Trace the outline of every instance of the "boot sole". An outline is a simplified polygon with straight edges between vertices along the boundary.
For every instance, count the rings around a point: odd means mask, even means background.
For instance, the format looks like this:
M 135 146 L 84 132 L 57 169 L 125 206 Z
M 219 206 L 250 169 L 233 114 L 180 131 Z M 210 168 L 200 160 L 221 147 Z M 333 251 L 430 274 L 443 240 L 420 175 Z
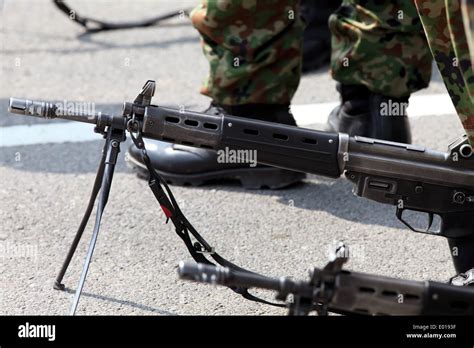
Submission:
M 302 181 L 307 176 L 303 173 L 270 167 L 258 167 L 256 168 L 239 168 L 195 174 L 189 174 L 183 175 L 156 170 L 156 172 L 164 178 L 168 184 L 182 186 L 200 186 L 213 181 L 221 181 L 225 179 L 229 179 L 239 181 L 242 186 L 247 189 L 263 189 L 261 188 L 277 189 L 284 188 Z M 146 166 L 131 156 L 127 156 L 126 164 L 133 170 L 134 170 L 139 178 L 148 180 L 148 171 Z

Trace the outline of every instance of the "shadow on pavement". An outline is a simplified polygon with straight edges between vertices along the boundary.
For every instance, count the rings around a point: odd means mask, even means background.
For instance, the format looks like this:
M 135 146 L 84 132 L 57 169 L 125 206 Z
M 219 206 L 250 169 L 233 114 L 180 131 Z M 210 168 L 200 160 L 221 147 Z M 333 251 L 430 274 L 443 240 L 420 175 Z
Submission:
M 108 302 L 115 303 L 122 305 L 128 306 L 156 314 L 172 316 L 176 316 L 177 314 L 156 308 L 144 305 L 131 301 L 126 300 L 122 300 L 107 296 L 88 293 L 86 292 L 82 292 L 81 296 L 83 296 L 100 300 Z M 69 288 L 65 288 L 64 291 L 70 294 L 75 294 L 75 290 Z
M 2 54 L 34 54 L 43 53 L 68 54 L 95 52 L 106 50 L 121 49 L 134 49 L 157 48 L 166 48 L 177 45 L 181 45 L 191 43 L 195 44 L 199 43 L 199 38 L 197 34 L 186 37 L 182 37 L 165 40 L 157 40 L 127 44 L 128 43 L 115 44 L 111 41 L 103 40 L 99 40 L 95 37 L 91 35 L 85 35 L 79 36 L 79 41 L 84 42 L 90 45 L 89 47 L 74 47 L 68 48 L 46 47 L 39 47 L 7 49 L 2 49 Z
M 397 220 L 395 213 L 395 207 L 374 202 L 367 199 L 355 196 L 352 192 L 353 186 L 350 182 L 342 178 L 335 180 L 310 175 L 307 179 L 317 178 L 317 182 L 311 180 L 307 180 L 303 183 L 294 185 L 285 189 L 275 190 L 244 190 L 239 184 L 235 183 L 216 184 L 204 187 L 210 190 L 223 190 L 231 192 L 245 192 L 249 194 L 255 194 L 269 196 L 269 198 L 276 198 L 279 203 L 284 205 L 306 210 L 327 212 L 332 215 L 345 220 L 371 225 L 375 225 L 401 229 L 405 229 L 405 226 Z
M 318 177 L 318 182 L 308 180 L 304 183 L 280 190 L 247 190 L 241 187 L 239 183 L 226 181 L 216 182 L 204 186 L 186 188 L 190 190 L 222 190 L 230 192 L 244 192 L 250 195 L 263 195 L 276 198 L 280 204 L 313 211 L 325 211 L 332 215 L 347 220 L 366 224 L 397 228 L 405 228 L 396 220 L 394 207 L 376 203 L 363 198 L 355 197 L 352 193 L 352 184 L 344 179 L 332 180 Z M 103 141 L 93 141 L 91 142 L 56 144 L 3 148 L 0 153 L 0 166 L 10 167 L 20 171 L 68 174 L 92 174 L 96 172 L 100 157 Z M 122 144 L 120 156 L 116 168 L 116 173 L 127 173 L 135 175 L 125 162 L 125 155 L 130 140 Z M 15 153 L 20 153 L 23 161 L 15 162 Z M 92 177 L 87 191 L 92 187 L 93 180 Z M 114 186 L 120 185 L 116 180 Z M 144 191 L 148 192 L 145 186 Z

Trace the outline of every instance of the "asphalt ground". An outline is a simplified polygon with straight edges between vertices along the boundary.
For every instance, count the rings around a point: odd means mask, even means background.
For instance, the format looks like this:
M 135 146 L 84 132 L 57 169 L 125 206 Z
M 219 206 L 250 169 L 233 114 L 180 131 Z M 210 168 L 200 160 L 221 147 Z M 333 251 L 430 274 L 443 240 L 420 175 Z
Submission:
M 245 190 L 236 184 L 222 183 L 196 188 L 171 187 L 187 217 L 221 255 L 246 268 L 269 275 L 305 278 L 310 267 L 324 267 L 330 249 L 338 239 L 352 247 L 352 256 L 347 269 L 409 279 L 445 281 L 454 274 L 446 239 L 410 232 L 395 218 L 395 208 L 355 197 L 350 182 L 310 176 L 303 184 L 282 190 Z M 83 35 L 83 30 L 54 8 L 49 0 L 0 1 L 1 22 L 0 136 L 11 130 L 10 126 L 48 123 L 38 119 L 7 114 L 8 98 L 12 96 L 46 100 L 94 101 L 98 110 L 120 113 L 122 101 L 132 101 L 146 80 L 154 79 L 158 82 L 154 101 L 161 105 L 185 105 L 186 109 L 202 110 L 210 100 L 197 92 L 207 70 L 207 63 L 201 52 L 198 35 L 186 19 L 176 18 L 158 27 Z M 53 282 L 87 205 L 102 147 L 102 141 L 99 135 L 95 141 L 48 143 L 0 148 L 0 314 L 66 314 L 78 281 L 91 231 L 89 226 L 64 281 L 67 287 L 65 292 L 53 290 Z M 124 156 L 127 145 L 123 145 L 121 154 L 78 314 L 201 315 L 240 314 L 244 315 L 285 314 L 285 310 L 245 301 L 228 289 L 180 281 L 177 275 L 178 261 L 192 259 L 170 224 L 165 225 L 163 215 L 145 181 L 139 180 L 125 164 Z M 195 1 L 114 1 L 68 1 L 78 12 L 112 20 L 138 19 L 172 10 L 194 7 Z M 414 142 L 438 150 L 445 150 L 450 141 L 463 133 L 455 114 L 412 118 Z M 336 101 L 338 97 L 327 69 L 303 77 L 294 101 L 296 105 Z M 447 93 L 435 72 L 431 87 L 416 94 Z

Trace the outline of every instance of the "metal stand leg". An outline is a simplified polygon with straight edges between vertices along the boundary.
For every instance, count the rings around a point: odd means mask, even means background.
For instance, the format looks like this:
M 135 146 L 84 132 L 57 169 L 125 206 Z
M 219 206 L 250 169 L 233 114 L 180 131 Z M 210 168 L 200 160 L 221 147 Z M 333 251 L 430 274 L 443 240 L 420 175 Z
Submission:
M 101 187 L 104 170 L 107 145 L 106 141 L 103 151 L 102 156 L 96 176 L 93 188 L 86 211 L 85 212 L 80 225 L 61 268 L 60 272 L 57 276 L 53 287 L 57 290 L 64 290 L 65 286 L 62 283 L 63 278 L 67 270 L 71 260 L 76 250 L 83 233 L 88 222 L 96 200 L 97 195 Z
M 97 195 L 100 193 L 98 201 L 95 224 L 80 278 L 70 309 L 70 314 L 74 315 L 80 298 L 96 243 L 103 213 L 107 203 L 116 163 L 120 149 L 120 142 L 125 141 L 125 130 L 118 130 L 112 127 L 108 127 L 106 135 L 106 141 L 103 149 L 102 156 L 96 176 L 93 188 L 86 211 L 63 264 L 54 284 L 54 288 L 58 290 L 64 290 L 64 285 L 61 283 L 79 243 L 92 212 Z
M 108 126 L 106 133 L 104 124 L 112 124 L 114 123 L 101 122 L 97 123 L 96 129 L 99 133 L 106 134 L 106 140 L 88 206 L 60 271 L 55 281 L 54 288 L 60 290 L 64 290 L 64 286 L 62 282 L 65 273 L 76 250 L 92 212 L 97 195 L 100 193 L 98 201 L 95 224 L 80 278 L 70 309 L 70 314 L 74 315 L 78 305 L 98 236 L 101 221 L 104 210 L 107 203 L 117 159 L 120 148 L 120 142 L 125 141 L 125 137 L 126 129 L 132 132 L 134 126 L 140 126 L 136 120 L 133 111 L 135 107 L 145 107 L 150 105 L 155 88 L 155 82 L 150 80 L 143 86 L 142 90 L 133 103 L 128 103 L 124 108 L 124 117 L 128 116 L 133 113 L 133 118 L 129 120 L 125 119 L 127 125 L 118 123 L 117 129 L 112 126 Z M 130 113 L 125 113 L 125 108 L 130 108 Z
M 106 151 L 104 166 L 104 171 L 102 177 L 101 189 L 99 197 L 95 223 L 93 232 L 84 263 L 81 275 L 70 309 L 70 315 L 74 315 L 77 308 L 88 271 L 100 228 L 101 219 L 107 202 L 112 182 L 115 166 L 120 148 L 120 142 L 124 141 L 125 137 L 125 130 L 116 130 L 110 126 L 107 132 Z

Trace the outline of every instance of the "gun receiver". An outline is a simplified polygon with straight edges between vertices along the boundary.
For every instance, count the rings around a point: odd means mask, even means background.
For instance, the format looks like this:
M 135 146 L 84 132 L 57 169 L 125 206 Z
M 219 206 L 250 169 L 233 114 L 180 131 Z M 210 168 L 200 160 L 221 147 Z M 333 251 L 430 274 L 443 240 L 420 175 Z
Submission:
M 96 124 L 99 132 L 112 125 L 118 129 L 128 128 L 132 119 L 135 127 L 129 131 L 140 132 L 143 137 L 213 150 L 228 148 L 255 150 L 258 163 L 334 178 L 339 178 L 343 172 L 355 185 L 354 194 L 382 203 L 396 205 L 396 217 L 413 231 L 443 236 L 448 238 L 456 269 L 460 273 L 474 267 L 474 154 L 466 135 L 450 145 L 447 152 L 432 151 L 423 147 L 360 137 L 350 137 L 345 134 L 336 134 L 227 115 L 212 115 L 151 105 L 151 97 L 154 92 L 154 81 L 148 81 L 138 98 L 132 103 L 124 103 L 122 116 L 112 116 L 99 113 L 92 115 L 67 115 L 51 103 L 37 102 L 12 98 L 9 110 L 14 113 L 50 118 L 61 118 Z M 428 214 L 427 228 L 416 227 L 406 219 L 406 210 Z M 439 229 L 433 229 L 434 216 L 439 216 L 441 224 Z

